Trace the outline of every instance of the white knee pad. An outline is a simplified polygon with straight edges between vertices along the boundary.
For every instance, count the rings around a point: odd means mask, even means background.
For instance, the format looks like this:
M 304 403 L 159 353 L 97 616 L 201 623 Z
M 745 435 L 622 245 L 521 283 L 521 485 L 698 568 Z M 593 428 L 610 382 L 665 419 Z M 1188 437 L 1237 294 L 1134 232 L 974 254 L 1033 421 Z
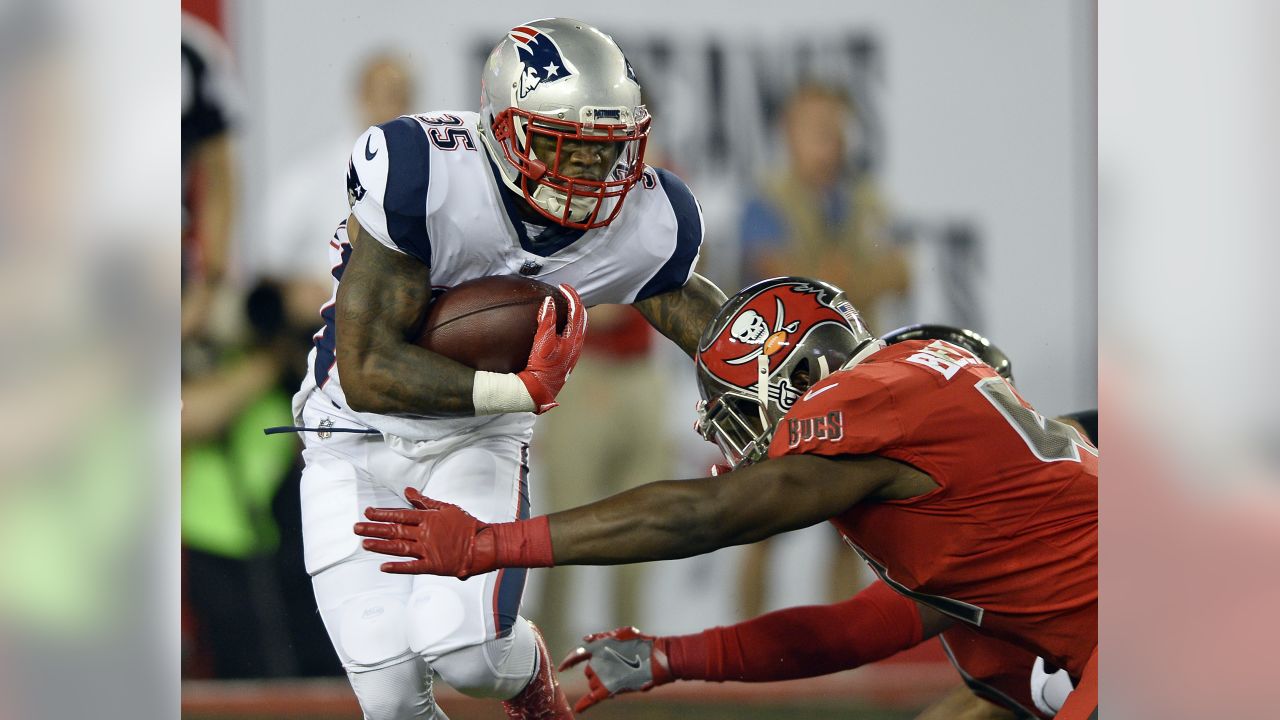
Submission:
M 431 663 L 431 667 L 447 683 L 456 690 L 471 697 L 492 698 L 505 700 L 515 696 L 526 686 L 536 670 L 537 652 L 533 629 L 523 617 L 518 617 L 507 636 L 457 650 L 440 656 Z
M 407 658 L 417 656 L 410 651 L 406 628 L 405 603 L 401 599 L 376 593 L 368 593 L 350 598 L 336 609 L 322 613 L 332 641 L 345 669 L 356 673 L 402 663 Z
M 1037 657 L 1032 669 L 1031 680 L 1031 696 L 1037 708 L 1043 713 L 1051 717 L 1059 711 L 1074 688 L 1069 675 L 1066 671 L 1060 669 L 1051 674 L 1046 672 L 1045 664 L 1043 658 Z
M 448 720 L 436 706 L 432 692 L 432 672 L 421 658 L 415 657 L 401 663 L 374 670 L 347 673 L 362 710 L 364 720 Z

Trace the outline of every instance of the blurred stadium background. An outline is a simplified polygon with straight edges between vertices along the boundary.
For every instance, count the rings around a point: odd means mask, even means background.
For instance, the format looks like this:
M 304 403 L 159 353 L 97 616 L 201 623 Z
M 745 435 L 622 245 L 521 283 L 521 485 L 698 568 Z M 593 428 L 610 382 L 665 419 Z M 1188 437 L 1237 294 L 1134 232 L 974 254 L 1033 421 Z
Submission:
M 347 147 L 363 128 L 356 91 L 367 59 L 388 54 L 402 60 L 411 82 L 412 110 L 475 109 L 480 65 L 507 28 L 550 13 L 580 18 L 614 35 L 640 76 L 656 120 L 650 158 L 663 157 L 687 181 L 703 205 L 707 231 L 700 271 L 729 291 L 752 279 L 744 263 L 739 228 L 744 205 L 760 181 L 787 163 L 779 122 L 788 94 L 802 81 L 817 81 L 847 93 L 858 105 L 846 164 L 875 178 L 890 210 L 892 238 L 910 264 L 910 290 L 881 304 L 876 331 L 920 321 L 960 324 L 988 334 L 1013 357 L 1021 390 L 1046 413 L 1096 407 L 1097 281 L 1094 230 L 1094 10 L 1087 3 L 790 2 L 784 12 L 728 2 L 602 5 L 577 1 L 539 8 L 511 2 L 448 6 L 409 2 L 183 0 L 184 14 L 201 19 L 226 42 L 232 64 L 228 88 L 235 187 L 224 297 L 212 316 L 216 334 L 244 333 L 236 311 L 255 283 L 299 258 L 275 231 L 295 221 L 281 204 L 299 177 L 335 167 L 329 182 L 339 192 Z M 249 579 L 222 598 L 207 547 L 192 539 L 184 550 L 183 715 L 190 718 L 355 717 L 359 711 L 327 644 L 300 572 L 295 476 L 286 473 L 270 502 L 267 537 L 250 562 Z M 592 709 L 600 718 L 661 717 L 907 717 L 959 682 L 935 642 L 901 658 L 828 678 L 760 686 L 688 684 Z M 744 618 L 738 596 L 744 557 L 736 547 L 706 557 L 648 565 L 627 618 L 614 616 L 607 571 L 584 570 L 572 576 L 572 592 L 545 601 L 543 574 L 532 573 L 524 609 L 535 621 L 549 612 L 545 602 L 567 603 L 565 625 L 551 642 L 553 656 L 569 650 L 565 636 L 631 622 L 654 634 L 684 633 Z M 824 602 L 835 548 L 827 527 L 786 536 L 770 549 L 760 608 Z M 689 431 L 696 391 L 679 352 L 656 342 L 649 358 L 667 380 L 665 409 L 635 420 L 665 427 L 674 477 L 700 476 L 715 455 Z M 441 689 L 441 705 L 455 718 L 492 717 L 498 707 Z M 184 525 L 210 508 L 197 503 L 184 475 Z M 534 454 L 534 512 L 557 509 L 539 503 L 539 457 Z M 225 632 L 237 616 L 249 617 L 259 631 Z M 575 673 L 564 678 L 573 696 L 584 686 Z M 316 236 L 313 252 L 323 256 L 328 232 Z M 229 674 L 227 654 L 246 659 Z M 340 217 L 323 216 L 317 227 L 331 227 Z

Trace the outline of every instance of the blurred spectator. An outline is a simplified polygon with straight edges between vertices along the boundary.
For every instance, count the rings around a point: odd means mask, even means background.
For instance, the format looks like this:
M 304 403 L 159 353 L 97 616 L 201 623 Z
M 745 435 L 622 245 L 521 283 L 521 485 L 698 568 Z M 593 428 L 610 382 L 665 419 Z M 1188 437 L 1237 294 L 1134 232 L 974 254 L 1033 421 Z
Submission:
M 668 385 L 651 351 L 654 330 L 633 307 L 600 304 L 589 311 L 589 333 L 580 360 L 559 398 L 562 406 L 542 419 L 534 438 L 547 512 L 575 507 L 669 475 L 671 454 L 663 421 Z M 594 630 L 589 620 L 577 622 L 572 600 L 576 594 L 597 593 L 600 589 L 584 587 L 582 568 L 549 568 L 542 583 L 544 589 L 536 618 L 554 656 L 575 647 L 584 633 Z M 640 623 L 642 577 L 645 565 L 629 565 L 590 570 L 605 573 L 612 579 L 605 596 L 612 598 L 610 620 L 622 624 Z
M 282 297 L 276 287 L 262 284 L 250 292 L 245 306 L 253 338 L 242 348 L 228 348 L 215 364 L 203 369 L 188 363 L 182 383 L 182 529 L 186 599 L 195 612 L 195 652 L 210 659 L 212 673 L 219 678 L 292 675 L 295 670 L 276 558 L 280 533 L 272 513 L 273 500 L 285 479 L 296 472 L 297 441 L 263 435 L 263 428 L 292 424 L 290 398 L 298 377 L 286 371 L 295 365 L 297 334 L 285 326 Z
M 877 316 L 878 305 L 884 298 L 905 293 L 910 285 L 907 256 L 893 243 L 888 212 L 873 178 L 853 160 L 859 156 L 856 132 L 857 110 L 851 98 L 839 88 L 810 82 L 799 85 L 782 108 L 781 127 L 788 161 L 784 171 L 767 177 L 744 207 L 741 225 L 744 282 L 748 283 L 774 276 L 793 275 L 819 277 L 843 288 L 874 332 L 884 332 Z M 744 617 L 754 617 L 765 610 L 766 568 L 771 540 L 745 548 L 739 592 Z M 860 562 L 853 553 L 835 552 L 827 600 L 847 599 L 871 578 L 857 568 Z
M 316 311 L 332 294 L 328 244 L 339 221 L 347 217 L 349 208 L 344 179 L 354 137 L 366 128 L 409 113 L 415 101 L 413 76 L 405 59 L 392 51 L 370 56 L 360 67 L 354 89 L 357 127 L 347 128 L 299 155 L 296 162 L 283 170 L 272 184 L 266 208 L 266 234 L 260 238 L 258 274 L 283 283 L 288 314 L 293 322 L 318 323 Z
M 214 29 L 194 16 L 183 13 L 181 29 L 181 70 L 182 124 L 181 128 L 182 210 L 182 315 L 181 332 L 183 340 L 203 334 L 227 268 L 231 235 L 236 209 L 235 199 L 238 186 L 233 151 L 232 134 L 238 100 L 230 49 Z
M 744 255 L 744 279 L 748 282 L 781 275 L 802 275 L 819 277 L 845 289 L 872 329 L 880 330 L 876 316 L 877 304 L 887 296 L 905 293 L 909 285 L 909 269 L 905 255 L 894 245 L 887 208 L 875 183 L 867 172 L 854 168 L 851 159 L 857 157 L 856 134 L 849 131 L 858 118 L 852 100 L 840 89 L 816 84 L 803 84 L 793 93 L 783 111 L 781 127 L 786 144 L 788 164 L 784 171 L 768 178 L 746 204 L 741 224 L 741 242 Z

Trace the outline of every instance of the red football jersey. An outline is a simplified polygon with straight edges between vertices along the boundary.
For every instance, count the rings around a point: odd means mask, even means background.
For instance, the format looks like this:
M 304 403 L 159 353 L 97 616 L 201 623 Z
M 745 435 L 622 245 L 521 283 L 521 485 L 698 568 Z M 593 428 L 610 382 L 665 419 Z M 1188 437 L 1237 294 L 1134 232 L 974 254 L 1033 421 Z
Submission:
M 1078 677 L 1097 642 L 1097 450 L 1072 428 L 1037 414 L 1005 380 L 962 348 L 940 341 L 907 341 L 880 350 L 852 368 L 835 373 L 810 388 L 787 413 L 773 437 L 769 457 L 793 454 L 882 456 L 908 464 L 929 475 L 940 488 L 910 500 L 860 503 L 831 520 L 850 543 L 894 589 L 994 635 L 1022 646 Z
M 983 633 L 980 629 L 961 623 L 946 629 L 939 637 L 945 652 L 969 688 L 977 695 L 991 702 L 1014 711 L 1019 717 L 1040 718 L 1046 717 L 1036 706 L 1031 693 L 1031 677 L 1036 655 L 1020 647 Z

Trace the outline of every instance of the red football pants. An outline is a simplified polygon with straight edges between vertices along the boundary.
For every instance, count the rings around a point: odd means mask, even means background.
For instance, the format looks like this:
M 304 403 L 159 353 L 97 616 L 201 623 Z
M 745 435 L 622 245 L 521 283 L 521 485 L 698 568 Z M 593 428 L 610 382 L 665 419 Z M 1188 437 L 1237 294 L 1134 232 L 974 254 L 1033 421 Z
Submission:
M 1095 647 L 1085 667 L 1078 684 L 1068 697 L 1062 708 L 1056 716 L 1056 720 L 1095 720 L 1098 716 L 1098 649 Z

